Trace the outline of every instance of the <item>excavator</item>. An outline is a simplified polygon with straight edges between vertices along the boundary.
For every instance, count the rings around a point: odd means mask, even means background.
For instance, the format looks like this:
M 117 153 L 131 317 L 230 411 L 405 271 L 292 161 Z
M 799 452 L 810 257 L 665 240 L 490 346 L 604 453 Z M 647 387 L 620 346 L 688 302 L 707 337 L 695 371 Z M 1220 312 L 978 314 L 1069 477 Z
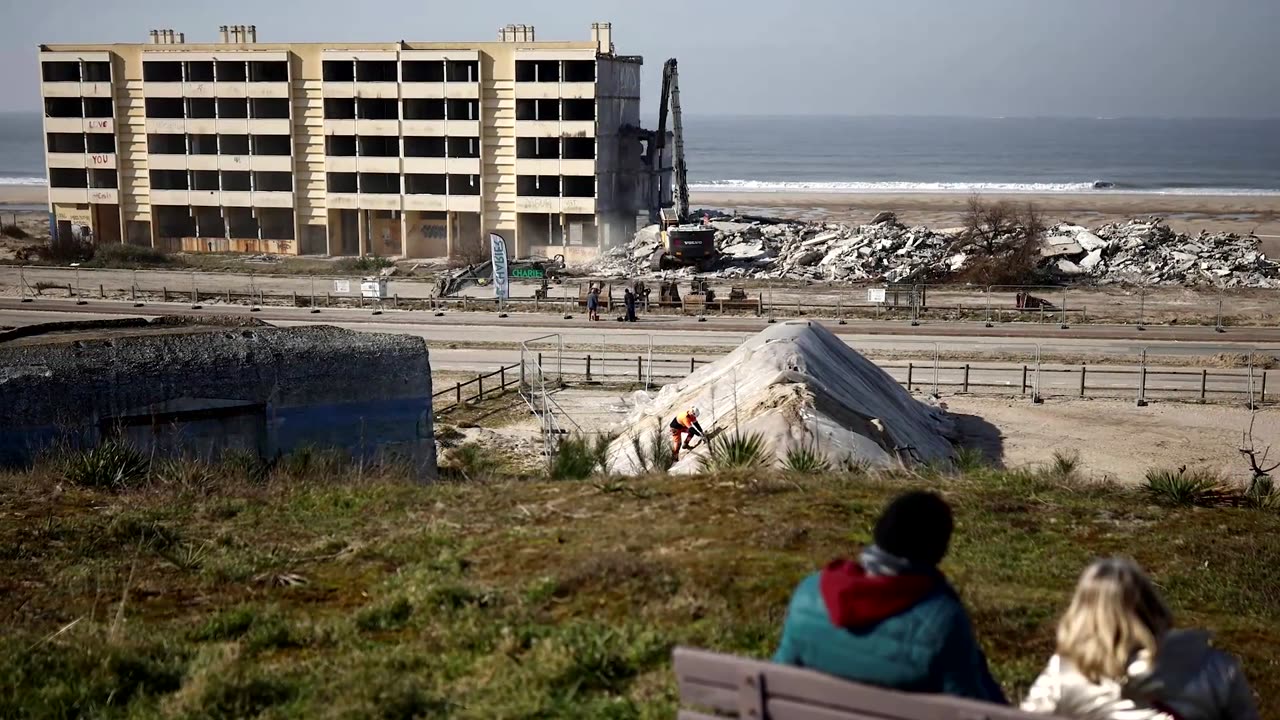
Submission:
M 678 81 L 678 67 L 676 58 L 670 58 L 664 65 L 657 131 L 650 138 L 648 154 L 649 165 L 653 180 L 650 196 L 650 221 L 660 226 L 660 245 L 650 257 L 650 268 L 655 271 L 686 266 L 695 266 L 700 270 L 705 269 L 716 257 L 715 231 L 713 227 L 692 221 L 689 215 L 689 194 L 687 168 L 684 153 L 683 131 Z M 667 126 L 668 112 L 672 122 L 672 206 L 664 207 L 661 179 L 664 171 L 662 161 L 667 142 Z

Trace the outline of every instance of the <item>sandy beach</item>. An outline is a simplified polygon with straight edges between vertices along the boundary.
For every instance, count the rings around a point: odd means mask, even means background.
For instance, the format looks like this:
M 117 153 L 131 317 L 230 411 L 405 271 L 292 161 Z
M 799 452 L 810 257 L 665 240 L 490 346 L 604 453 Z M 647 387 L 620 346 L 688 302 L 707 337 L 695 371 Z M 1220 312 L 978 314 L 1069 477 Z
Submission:
M 7 205 L 44 205 L 47 201 L 47 187 L 42 185 L 0 185 L 0 207 Z

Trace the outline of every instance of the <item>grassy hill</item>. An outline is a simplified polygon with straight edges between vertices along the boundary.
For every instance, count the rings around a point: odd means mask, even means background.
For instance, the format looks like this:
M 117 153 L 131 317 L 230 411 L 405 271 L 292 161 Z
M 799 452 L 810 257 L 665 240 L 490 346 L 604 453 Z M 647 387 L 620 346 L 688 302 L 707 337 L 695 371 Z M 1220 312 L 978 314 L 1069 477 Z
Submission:
M 1211 628 L 1222 646 L 1241 655 L 1267 717 L 1280 717 L 1280 513 L 1246 508 L 1174 509 L 1157 505 L 1138 490 L 1083 484 L 1056 473 L 971 472 L 904 476 L 743 474 L 588 481 L 502 480 L 414 485 L 391 470 L 355 469 L 320 456 L 304 456 L 262 473 L 248 463 L 155 465 L 132 476 L 131 489 L 82 487 L 89 475 L 48 467 L 0 477 L 0 716 L 10 718 L 97 717 L 670 718 L 676 701 L 668 661 L 673 645 L 686 644 L 763 657 L 774 650 L 787 600 L 795 582 L 834 556 L 856 552 L 885 501 L 908 486 L 939 489 L 957 509 L 957 536 L 944 568 L 965 598 L 998 678 L 1012 697 L 1020 697 L 1051 652 L 1053 625 L 1084 565 L 1096 555 L 1129 554 L 1151 570 L 1182 623 Z

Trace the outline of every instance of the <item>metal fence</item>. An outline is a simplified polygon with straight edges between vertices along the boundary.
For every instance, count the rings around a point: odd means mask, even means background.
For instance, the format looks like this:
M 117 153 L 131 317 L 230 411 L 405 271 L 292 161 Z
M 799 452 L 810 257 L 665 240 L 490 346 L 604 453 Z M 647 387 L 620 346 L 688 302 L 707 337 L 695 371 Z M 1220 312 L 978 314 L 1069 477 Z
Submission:
M 908 320 L 914 322 L 980 321 L 991 325 L 1008 322 L 1034 322 L 1063 326 L 1099 322 L 1144 326 L 1177 322 L 1215 326 L 1280 324 L 1280 305 L 1265 291 L 1164 288 L 1137 286 L 978 286 L 910 284 L 828 284 L 805 286 L 792 283 L 750 281 L 743 286 L 753 309 L 727 300 L 729 279 L 714 283 L 724 302 L 667 305 L 641 303 L 639 311 L 653 315 L 664 314 L 787 317 L 824 317 L 838 320 Z M 134 302 L 224 303 L 257 306 L 266 304 L 309 308 L 315 311 L 331 308 L 401 309 L 434 311 L 547 312 L 570 316 L 580 313 L 578 286 L 569 283 L 550 287 L 545 296 L 512 297 L 501 304 L 494 298 L 465 296 L 434 297 L 435 285 L 427 279 L 391 277 L 385 299 L 362 298 L 359 276 L 294 276 L 271 274 L 204 272 L 184 270 L 117 270 L 38 266 L 0 266 L 0 287 L 15 287 L 24 300 L 44 297 L 127 300 Z M 868 290 L 885 290 L 884 302 L 869 301 Z

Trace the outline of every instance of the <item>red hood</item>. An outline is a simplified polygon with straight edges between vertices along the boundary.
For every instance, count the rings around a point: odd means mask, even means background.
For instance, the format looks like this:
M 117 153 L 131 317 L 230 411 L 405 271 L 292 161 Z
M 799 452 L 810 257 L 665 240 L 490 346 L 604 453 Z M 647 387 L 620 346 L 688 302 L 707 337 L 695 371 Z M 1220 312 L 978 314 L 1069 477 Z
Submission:
M 869 575 L 858 563 L 845 559 L 838 559 L 831 562 L 820 574 L 820 591 L 833 624 L 839 627 L 855 629 L 870 626 L 908 610 L 933 592 L 942 580 L 938 576 L 917 574 L 890 576 Z

